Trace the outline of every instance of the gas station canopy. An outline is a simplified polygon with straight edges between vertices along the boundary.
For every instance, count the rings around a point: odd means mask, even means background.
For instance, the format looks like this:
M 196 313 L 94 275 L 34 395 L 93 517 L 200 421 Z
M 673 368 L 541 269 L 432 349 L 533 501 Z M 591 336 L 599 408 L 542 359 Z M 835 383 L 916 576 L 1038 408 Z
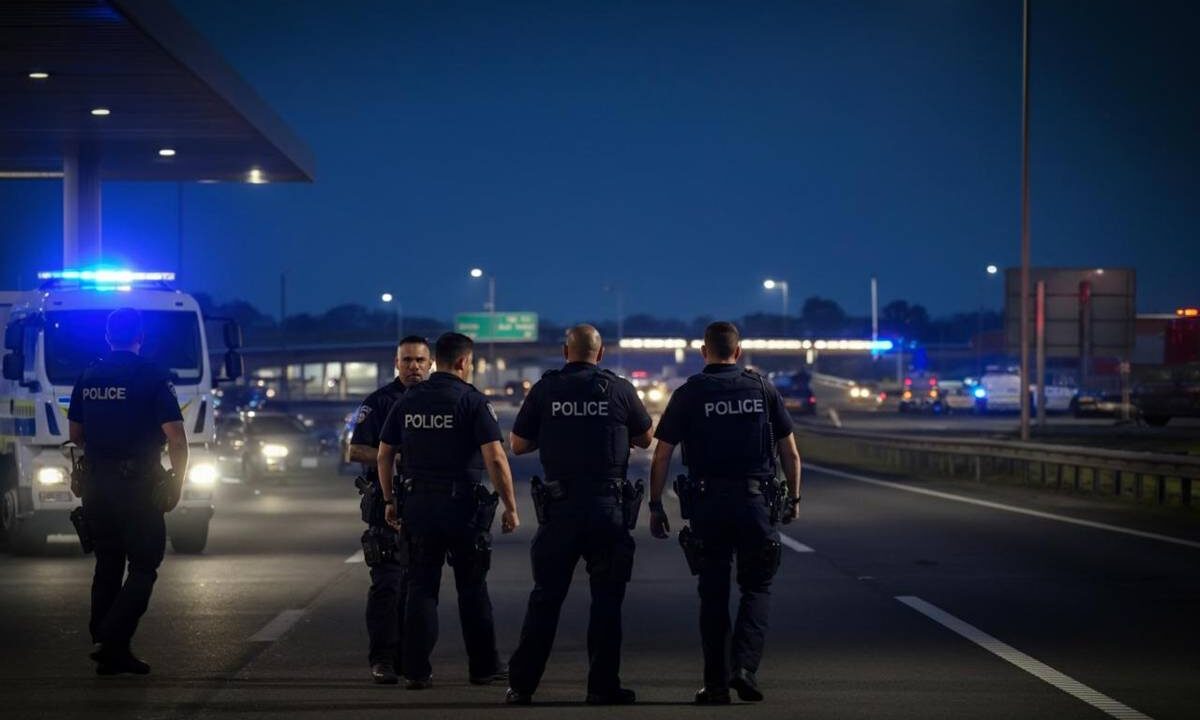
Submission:
M 313 158 L 305 145 L 166 0 L 5 0 L 0 3 L 0 178 L 57 177 L 72 173 L 71 162 L 80 161 L 103 180 L 214 181 L 254 182 L 313 181 Z

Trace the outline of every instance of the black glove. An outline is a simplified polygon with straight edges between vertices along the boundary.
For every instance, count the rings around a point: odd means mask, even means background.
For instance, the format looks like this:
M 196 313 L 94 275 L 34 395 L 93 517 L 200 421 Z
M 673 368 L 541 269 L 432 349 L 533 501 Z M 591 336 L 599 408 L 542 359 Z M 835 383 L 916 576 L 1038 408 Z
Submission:
M 651 501 L 648 506 L 650 513 L 650 527 L 652 536 L 661 539 L 665 539 L 669 537 L 670 533 L 670 527 L 667 515 L 661 501 Z

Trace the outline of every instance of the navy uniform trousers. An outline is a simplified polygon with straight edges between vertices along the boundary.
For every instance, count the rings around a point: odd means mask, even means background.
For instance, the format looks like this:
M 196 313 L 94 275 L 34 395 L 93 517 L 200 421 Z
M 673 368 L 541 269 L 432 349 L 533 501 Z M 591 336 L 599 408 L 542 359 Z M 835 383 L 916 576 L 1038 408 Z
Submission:
M 85 513 L 93 543 L 96 561 L 92 587 L 92 601 L 89 627 L 93 641 L 115 646 L 128 646 L 142 616 L 146 611 L 165 551 L 166 533 L 163 513 L 152 505 L 149 482 L 139 485 L 120 477 L 105 477 L 98 473 L 89 483 L 84 501 Z
M 620 688 L 619 672 L 622 637 L 621 609 L 633 562 L 635 542 L 625 527 L 620 503 L 615 497 L 569 490 L 567 499 L 549 503 L 547 522 L 538 528 L 530 550 L 535 584 L 529 599 L 519 646 L 510 661 L 510 685 L 515 690 L 533 694 L 541 679 L 553 645 L 561 608 L 579 559 L 584 559 L 590 579 L 591 603 L 587 640 L 589 662 L 588 693 L 613 693 Z
M 760 494 L 749 494 L 746 483 L 713 481 L 708 483 L 692 519 L 692 527 L 703 544 L 703 560 L 698 585 L 700 600 L 700 627 L 704 661 L 704 682 L 706 687 L 727 688 L 732 668 L 757 672 L 763 652 L 768 626 L 771 581 L 778 566 L 778 532 L 771 524 L 766 499 Z M 737 556 L 737 579 L 741 594 L 736 617 L 731 627 L 729 613 L 732 557 Z M 775 547 L 773 560 L 769 549 L 773 542 Z
M 489 677 L 500 669 L 495 637 L 493 613 L 486 580 L 487 571 L 490 565 L 490 549 L 480 551 L 477 542 L 478 533 L 468 527 L 477 504 L 469 491 L 465 491 L 456 496 L 446 493 L 415 490 L 405 500 L 404 519 L 411 543 L 407 604 L 404 623 L 403 666 L 405 676 L 410 679 L 424 679 L 432 675 L 431 655 L 438 638 L 438 619 L 437 610 L 443 563 L 449 561 L 453 568 L 458 599 L 459 616 L 469 661 L 470 677 Z
M 392 559 L 369 569 L 371 580 L 365 612 L 369 638 L 369 662 L 373 664 L 391 664 L 397 672 L 403 674 L 402 642 L 407 590 L 407 567 Z

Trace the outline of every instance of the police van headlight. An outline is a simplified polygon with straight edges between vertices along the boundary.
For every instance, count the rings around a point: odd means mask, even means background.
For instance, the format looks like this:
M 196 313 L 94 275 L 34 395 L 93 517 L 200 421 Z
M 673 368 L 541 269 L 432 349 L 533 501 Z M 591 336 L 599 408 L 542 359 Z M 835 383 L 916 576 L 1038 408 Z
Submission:
M 66 473 L 64 469 L 60 467 L 43 467 L 37 471 L 36 476 L 37 480 L 40 485 L 55 485 L 64 483 L 66 479 Z
M 653 388 L 648 391 L 647 396 L 650 402 L 655 402 L 653 403 L 661 402 L 664 398 L 664 394 L 662 390 L 658 388 Z
M 262 445 L 261 452 L 264 457 L 270 459 L 281 459 L 287 457 L 290 452 L 286 446 L 278 444 L 269 443 Z
M 219 475 L 217 468 L 214 464 L 206 462 L 202 462 L 194 465 L 188 470 L 188 483 L 198 488 L 211 488 L 216 485 Z

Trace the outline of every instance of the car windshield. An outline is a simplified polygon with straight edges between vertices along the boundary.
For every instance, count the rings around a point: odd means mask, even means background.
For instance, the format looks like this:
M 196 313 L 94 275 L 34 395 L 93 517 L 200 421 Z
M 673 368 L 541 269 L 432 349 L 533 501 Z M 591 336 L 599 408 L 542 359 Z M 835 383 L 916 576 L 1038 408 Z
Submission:
M 259 416 L 250 420 L 247 426 L 250 433 L 256 435 L 274 435 L 305 434 L 309 431 L 298 419 L 287 416 Z
M 108 351 L 105 335 L 106 320 L 111 311 L 102 309 L 46 312 L 45 338 L 46 373 L 53 385 L 72 385 L 93 361 Z M 170 371 L 176 384 L 194 385 L 200 382 L 203 372 L 203 357 L 199 323 L 196 313 L 187 311 L 141 311 L 145 339 L 140 354 Z

